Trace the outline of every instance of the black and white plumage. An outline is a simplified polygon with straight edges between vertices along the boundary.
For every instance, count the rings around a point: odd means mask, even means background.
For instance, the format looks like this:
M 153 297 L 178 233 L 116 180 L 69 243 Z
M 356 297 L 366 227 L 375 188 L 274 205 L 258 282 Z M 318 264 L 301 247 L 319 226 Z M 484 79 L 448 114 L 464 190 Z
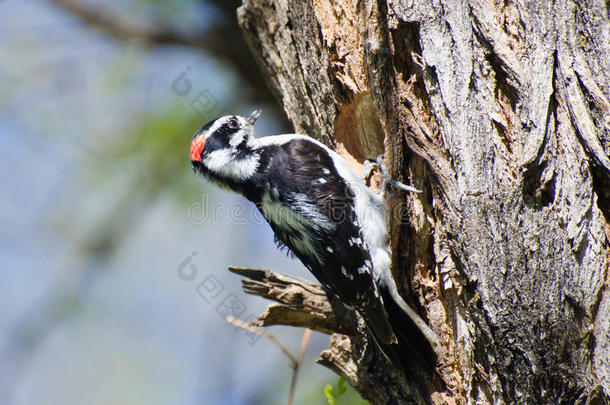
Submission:
M 380 345 L 391 345 L 397 343 L 396 326 L 391 324 L 385 304 L 392 300 L 391 307 L 403 312 L 434 349 L 436 336 L 399 295 L 391 275 L 384 202 L 383 197 L 369 189 L 338 154 L 313 138 L 302 135 L 278 135 L 258 139 L 253 136 L 254 124 L 261 111 L 256 111 L 248 117 L 224 116 L 208 123 L 197 132 L 192 140 L 190 157 L 193 168 L 218 185 L 243 195 L 256 205 L 273 230 L 277 241 L 283 244 L 305 265 L 332 296 L 358 311 Z

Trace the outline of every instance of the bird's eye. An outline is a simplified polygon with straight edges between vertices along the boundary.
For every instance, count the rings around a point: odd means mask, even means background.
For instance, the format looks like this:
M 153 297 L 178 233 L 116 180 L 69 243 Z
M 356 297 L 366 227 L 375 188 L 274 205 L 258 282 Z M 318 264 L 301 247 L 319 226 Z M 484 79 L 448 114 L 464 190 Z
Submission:
M 230 128 L 235 129 L 239 127 L 239 121 L 237 119 L 233 118 L 230 120 L 229 120 L 228 124 Z

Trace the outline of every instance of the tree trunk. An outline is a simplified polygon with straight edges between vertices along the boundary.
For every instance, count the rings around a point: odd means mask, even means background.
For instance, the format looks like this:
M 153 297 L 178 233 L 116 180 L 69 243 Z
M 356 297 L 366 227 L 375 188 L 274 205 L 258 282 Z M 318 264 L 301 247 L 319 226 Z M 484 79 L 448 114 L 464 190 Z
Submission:
M 610 392 L 610 299 L 608 275 L 610 256 L 610 4 L 607 0 L 503 2 L 431 0 L 368 1 L 346 0 L 244 0 L 237 17 L 270 85 L 278 97 L 297 132 L 308 134 L 334 147 L 355 167 L 382 152 L 393 176 L 425 192 L 388 198 L 393 269 L 403 293 L 443 340 L 437 368 L 439 383 L 427 383 L 418 378 L 406 378 L 397 389 L 396 379 L 358 360 L 363 349 L 352 339 L 336 335 L 322 362 L 340 373 L 373 404 L 402 403 L 605 403 Z M 346 367 L 347 356 L 357 360 Z

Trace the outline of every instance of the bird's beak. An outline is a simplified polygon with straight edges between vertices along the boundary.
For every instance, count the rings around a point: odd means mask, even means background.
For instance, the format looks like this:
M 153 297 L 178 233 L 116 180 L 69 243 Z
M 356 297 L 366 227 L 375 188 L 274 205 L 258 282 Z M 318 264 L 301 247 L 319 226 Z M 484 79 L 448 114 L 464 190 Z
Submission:
M 259 109 L 254 111 L 246 118 L 248 122 L 252 125 L 254 125 L 254 124 L 261 114 L 263 110 Z

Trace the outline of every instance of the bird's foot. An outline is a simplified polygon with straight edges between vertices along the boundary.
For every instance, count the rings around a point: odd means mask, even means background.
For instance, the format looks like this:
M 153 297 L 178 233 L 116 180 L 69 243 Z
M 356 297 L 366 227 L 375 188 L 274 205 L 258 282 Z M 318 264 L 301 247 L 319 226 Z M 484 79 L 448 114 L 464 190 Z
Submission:
M 367 181 L 371 175 L 373 171 L 378 165 L 376 161 L 370 160 L 365 160 L 362 171 L 361 175 L 361 179 Z
M 366 180 L 370 175 L 374 168 L 378 168 L 382 179 L 382 182 L 380 188 L 380 193 L 383 194 L 387 191 L 393 196 L 397 196 L 396 195 L 391 187 L 409 192 L 422 193 L 422 191 L 414 187 L 406 185 L 396 180 L 392 179 L 386 166 L 383 161 L 383 155 L 377 155 L 376 161 L 368 160 L 365 161 L 361 177 Z

